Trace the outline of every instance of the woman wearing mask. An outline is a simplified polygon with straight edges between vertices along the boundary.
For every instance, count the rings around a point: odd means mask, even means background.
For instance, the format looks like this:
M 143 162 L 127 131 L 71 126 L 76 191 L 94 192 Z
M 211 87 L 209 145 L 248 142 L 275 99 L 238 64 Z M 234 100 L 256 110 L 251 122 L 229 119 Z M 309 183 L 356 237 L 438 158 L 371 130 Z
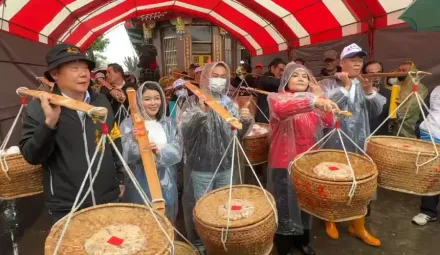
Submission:
M 272 139 L 269 157 L 269 165 L 267 189 L 273 194 L 277 205 L 279 223 L 275 239 L 275 244 L 280 255 L 292 254 L 294 247 L 298 248 L 305 254 L 316 254 L 309 245 L 312 217 L 299 209 L 295 189 L 290 179 L 288 168 L 289 163 L 298 155 L 306 151 L 318 141 L 323 136 L 323 128 L 327 128 L 333 125 L 333 110 L 338 108 L 335 103 L 317 94 L 322 94 L 310 71 L 302 65 L 292 62 L 287 65 L 281 80 L 278 93 L 273 93 L 268 96 L 268 101 L 270 113 L 270 124 L 272 131 Z
M 178 123 L 183 139 L 185 155 L 183 204 L 186 228 L 186 232 L 191 242 L 203 249 L 194 227 L 192 211 L 197 200 L 203 196 L 205 191 L 209 191 L 228 185 L 229 186 L 232 166 L 232 146 L 227 152 L 226 149 L 234 136 L 234 132 L 229 124 L 220 116 L 206 105 L 204 100 L 192 95 L 187 99 L 182 108 Z M 227 91 L 226 86 L 230 81 L 230 71 L 228 66 L 223 62 L 215 62 L 206 65 L 203 69 L 200 82 L 200 88 L 206 93 L 210 95 L 236 118 L 242 122 L 243 128 L 237 131 L 238 138 L 241 140 L 250 129 L 253 122 L 248 108 L 242 108 L 240 112 L 236 103 L 226 95 Z M 238 171 L 233 174 L 238 178 Z M 214 177 L 214 173 L 218 167 L 219 169 Z M 223 161 L 220 160 L 226 154 Z M 210 186 L 211 178 L 213 180 Z M 235 165 L 234 169 L 238 169 Z
M 185 82 L 182 78 L 178 78 L 173 84 L 174 95 L 171 99 L 169 103 L 169 109 L 170 115 L 174 120 L 177 117 L 183 105 L 183 104 L 188 96 L 188 92 L 186 88 L 184 86 Z
M 166 105 L 165 96 L 159 84 L 155 82 L 146 82 L 137 89 L 137 107 L 144 120 L 150 142 L 150 146 L 156 157 L 156 165 L 164 199 L 166 204 L 166 214 L 169 220 L 174 224 L 177 216 L 178 208 L 177 173 L 177 166 L 182 158 L 182 149 L 181 140 L 174 120 L 166 117 Z M 135 137 L 138 130 L 134 129 L 132 119 L 128 118 L 122 122 L 121 127 L 123 135 L 122 141 L 123 145 L 123 154 L 124 158 L 129 165 L 145 193 L 151 199 L 150 193 L 137 142 Z M 143 200 L 131 181 L 126 185 L 126 191 L 123 201 L 131 203 L 144 204 Z

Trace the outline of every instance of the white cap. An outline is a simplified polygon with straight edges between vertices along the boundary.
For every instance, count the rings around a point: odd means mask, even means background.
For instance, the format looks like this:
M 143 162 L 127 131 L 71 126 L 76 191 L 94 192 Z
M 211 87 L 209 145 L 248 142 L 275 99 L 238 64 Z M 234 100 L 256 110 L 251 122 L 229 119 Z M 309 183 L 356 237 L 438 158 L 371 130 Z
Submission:
M 195 73 L 202 72 L 203 68 L 201 67 L 197 67 L 194 72 Z
M 96 73 L 94 77 L 95 77 L 95 79 L 101 78 L 105 79 L 105 75 L 101 72 L 97 72 L 99 73 Z
M 186 81 L 181 78 L 180 78 L 176 80 L 175 80 L 173 84 L 173 88 L 175 89 L 179 87 L 184 85 L 185 82 Z
M 367 53 L 360 48 L 357 44 L 354 43 L 350 45 L 345 47 L 341 53 L 340 57 L 341 61 L 343 58 L 352 57 L 356 55 L 358 55 L 363 57 L 367 55 Z

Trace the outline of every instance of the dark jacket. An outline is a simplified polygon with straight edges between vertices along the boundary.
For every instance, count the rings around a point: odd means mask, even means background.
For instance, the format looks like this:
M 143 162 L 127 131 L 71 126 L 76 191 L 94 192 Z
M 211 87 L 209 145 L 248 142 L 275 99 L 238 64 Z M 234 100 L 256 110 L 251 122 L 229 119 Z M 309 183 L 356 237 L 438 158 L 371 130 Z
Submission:
M 88 154 L 91 161 L 98 141 L 101 135 L 101 127 L 99 122 L 94 121 L 90 118 L 85 118 L 84 122 L 85 138 L 83 131 L 83 122 L 76 111 L 62 107 L 58 123 L 54 130 L 45 125 L 45 116 L 42 110 L 39 99 L 34 99 L 29 103 L 23 116 L 23 134 L 19 145 L 23 157 L 31 164 L 42 164 L 44 171 L 44 177 L 43 181 L 44 189 L 45 204 L 48 209 L 54 211 L 61 211 L 70 210 L 82 183 L 88 168 L 88 163 L 86 158 L 85 139 L 87 142 Z M 100 204 L 117 200 L 120 192 L 119 185 L 124 179 L 124 175 L 120 170 L 123 165 L 107 141 L 105 151 L 99 172 L 93 186 L 96 202 Z M 106 121 L 109 131 L 113 129 L 114 117 L 110 104 L 103 94 L 90 91 L 90 104 L 107 108 L 109 113 Z M 92 200 L 90 194 L 81 208 L 92 206 Z M 100 153 L 99 153 L 91 172 L 95 173 Z M 120 139 L 113 140 L 121 152 L 121 147 Z M 81 197 L 82 199 L 90 184 L 88 180 Z M 61 94 L 56 86 L 53 93 Z
M 326 69 L 324 68 L 323 68 L 320 73 L 322 77 L 323 76 L 332 76 L 332 74 L 328 73 Z M 342 68 L 339 66 L 337 66 L 336 71 L 337 72 L 342 72 Z
M 244 81 L 243 83 L 241 78 L 237 76 L 233 79 L 231 81 L 231 85 L 235 87 L 236 88 L 241 84 L 241 86 L 248 86 L 254 88 L 256 88 L 256 81 L 255 76 L 254 78 L 252 74 L 247 74 L 245 77 L 245 83 Z
M 274 75 L 270 72 L 266 72 L 265 74 L 258 79 L 258 83 L 257 88 L 268 92 L 278 92 L 278 89 L 280 85 L 280 79 L 278 79 L 274 78 Z M 263 123 L 268 123 L 268 120 L 263 116 L 265 115 L 268 119 L 269 117 L 269 108 L 267 100 L 267 95 L 259 94 L 258 95 L 258 104 L 259 108 L 263 111 L 264 115 L 259 111 L 257 113 L 256 122 Z
M 374 118 L 370 118 L 370 132 L 372 132 L 376 130 L 383 121 L 388 117 L 389 113 L 390 104 L 391 90 L 387 89 L 383 86 L 382 85 L 378 93 L 385 97 L 387 99 L 386 103 L 383 107 L 383 109 L 380 115 Z M 389 121 L 387 121 L 384 125 L 383 124 L 375 134 L 376 135 L 392 135 L 392 130 L 389 126 Z
M 116 99 L 114 99 L 110 93 L 110 91 L 107 87 L 103 86 L 100 92 L 105 95 L 109 102 L 110 102 L 112 109 L 115 115 L 117 113 L 121 105 Z M 125 81 L 125 85 L 121 89 L 127 98 L 127 93 L 126 92 L 127 88 L 131 87 L 135 90 L 137 90 L 138 86 L 129 82 Z M 128 110 L 129 105 L 128 98 L 125 100 L 124 105 L 127 110 Z M 129 116 L 122 116 L 121 120 L 122 119 L 124 119 Z M 127 112 L 123 112 L 124 115 Z

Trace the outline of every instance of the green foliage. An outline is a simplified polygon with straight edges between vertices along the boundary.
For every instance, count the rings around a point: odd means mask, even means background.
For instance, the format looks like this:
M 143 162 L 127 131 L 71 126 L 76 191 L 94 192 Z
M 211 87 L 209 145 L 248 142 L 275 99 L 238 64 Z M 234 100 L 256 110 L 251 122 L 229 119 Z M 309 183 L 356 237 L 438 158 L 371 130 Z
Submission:
M 139 61 L 137 57 L 133 56 L 126 56 L 123 62 L 126 67 L 127 67 L 128 71 L 136 75 L 137 77 L 139 74 L 139 67 L 138 69 L 137 65 Z
M 108 38 L 104 38 L 103 36 L 99 37 L 98 37 L 96 41 L 87 49 L 86 54 L 87 55 L 89 59 L 93 60 L 95 62 L 97 67 L 99 67 L 107 65 L 107 60 L 106 56 L 102 55 L 106 48 L 109 44 L 110 42 Z

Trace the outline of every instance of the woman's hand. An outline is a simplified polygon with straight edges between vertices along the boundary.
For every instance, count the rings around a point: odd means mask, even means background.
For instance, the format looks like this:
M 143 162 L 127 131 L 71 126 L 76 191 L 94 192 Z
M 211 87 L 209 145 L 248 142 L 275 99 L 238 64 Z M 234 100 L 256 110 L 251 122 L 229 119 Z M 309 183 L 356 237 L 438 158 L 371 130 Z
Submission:
M 151 143 L 150 142 L 149 147 L 156 156 L 156 157 L 160 157 L 160 150 L 155 143 Z
M 249 107 L 250 101 L 248 101 L 240 110 L 240 115 L 241 119 L 245 120 L 249 120 L 253 117 L 252 116 L 248 107 Z
M 323 91 L 314 77 L 312 77 L 311 82 L 310 80 L 309 85 L 311 89 L 312 93 L 313 93 L 317 96 L 321 96 L 323 93 Z
M 316 98 L 314 105 L 317 108 L 326 112 L 331 112 L 334 110 L 340 111 L 339 110 L 339 108 L 336 103 L 328 99 L 324 98 Z

